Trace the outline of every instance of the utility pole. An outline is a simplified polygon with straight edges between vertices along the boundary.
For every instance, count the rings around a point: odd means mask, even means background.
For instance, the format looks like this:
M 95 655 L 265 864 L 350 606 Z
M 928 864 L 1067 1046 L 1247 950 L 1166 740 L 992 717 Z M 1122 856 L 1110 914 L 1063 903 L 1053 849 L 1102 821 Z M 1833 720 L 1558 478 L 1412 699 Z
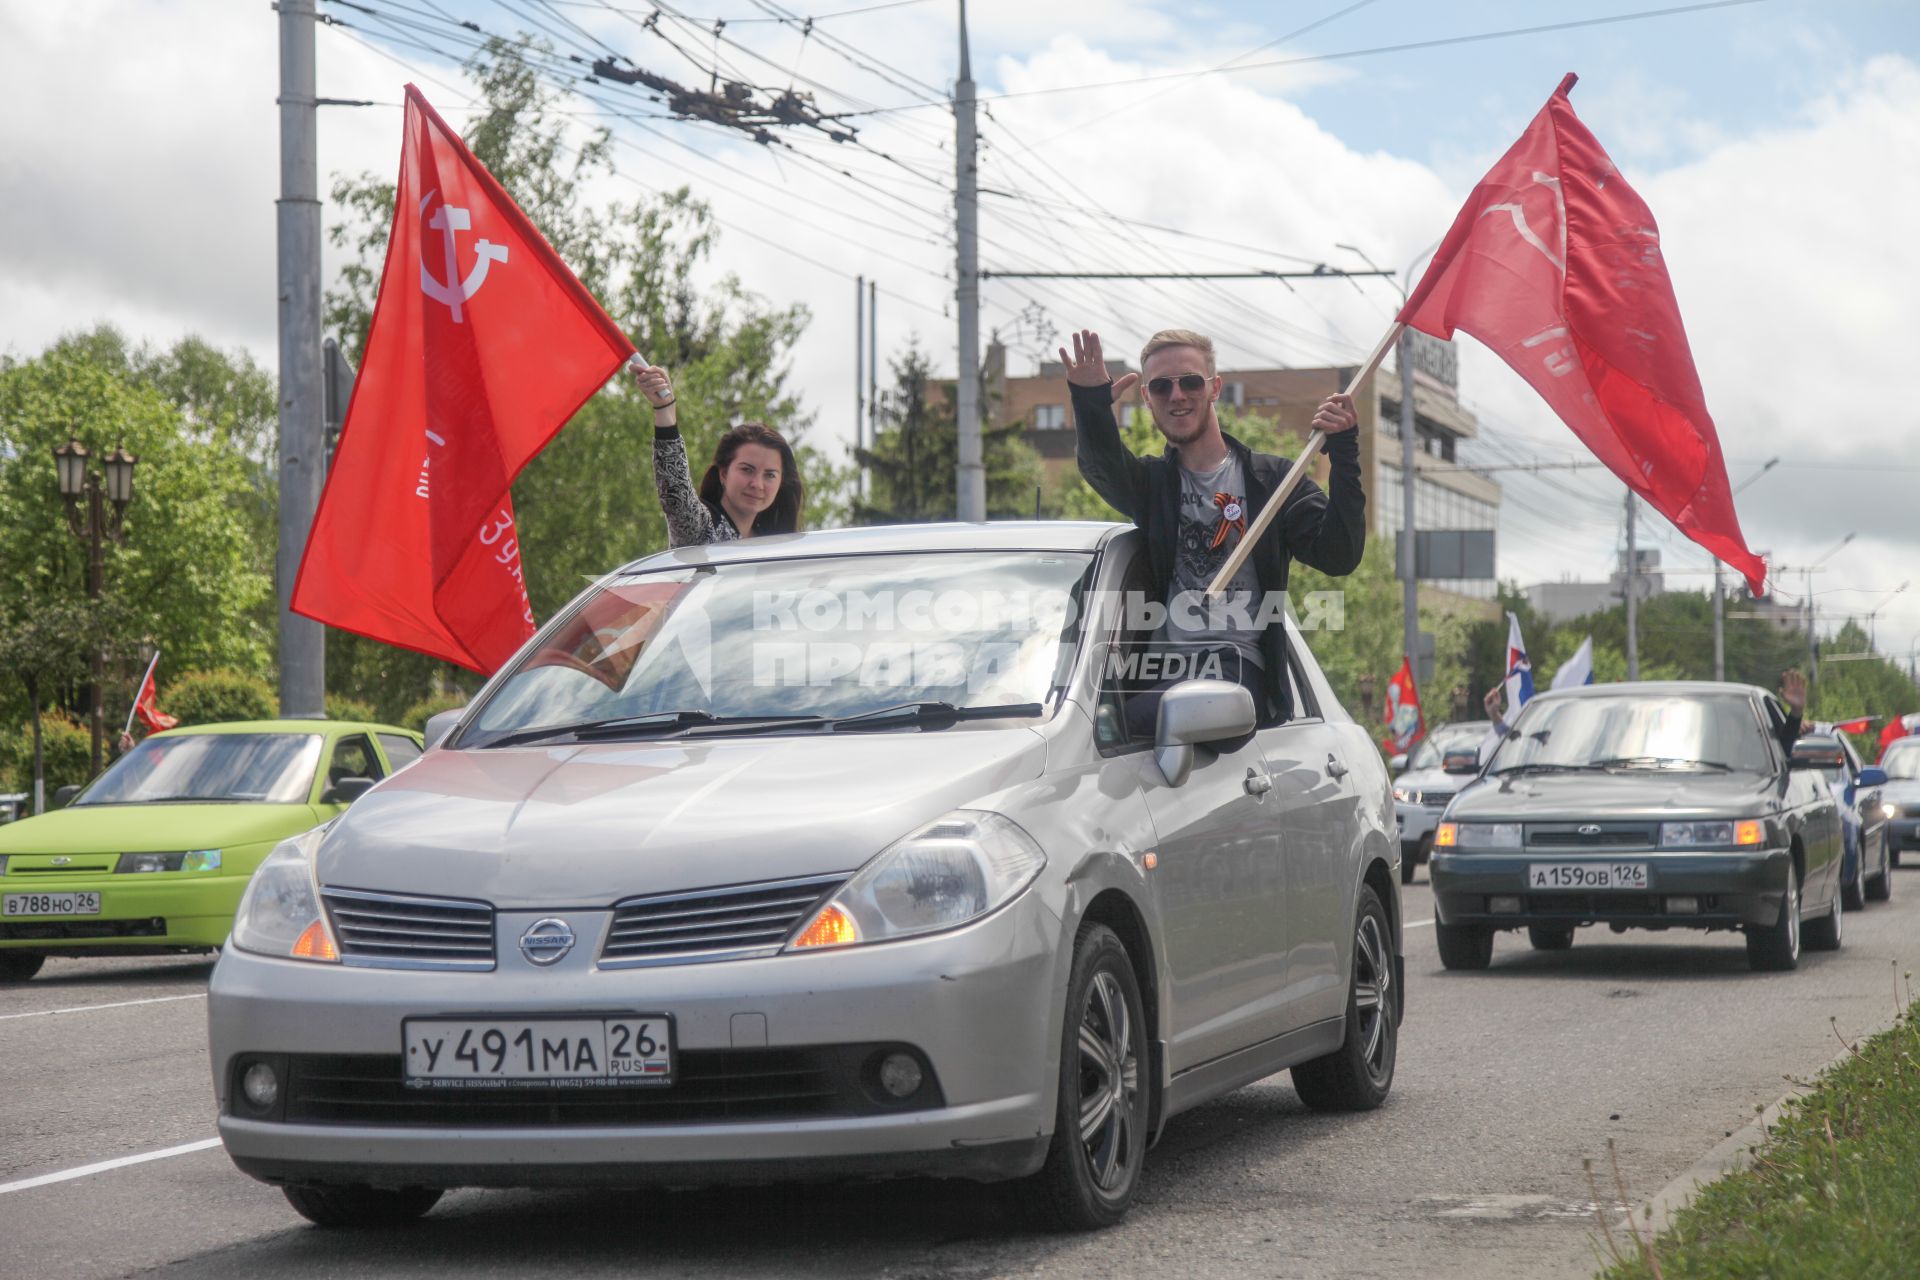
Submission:
M 289 605 L 323 483 L 324 441 L 321 327 L 321 206 L 318 194 L 314 0 L 280 0 L 280 138 L 281 194 L 277 204 L 279 379 L 278 431 L 279 499 L 276 573 L 279 604 L 279 698 L 282 717 L 324 716 L 325 631 L 321 623 L 292 614 Z
M 855 389 L 856 396 L 854 420 L 856 449 L 872 447 L 865 437 L 865 375 L 863 366 L 865 347 L 865 313 L 866 283 L 864 277 L 860 276 L 856 280 Z M 858 483 L 856 479 L 856 495 L 858 492 Z
M 1636 504 L 1634 493 L 1629 489 L 1626 495 L 1625 506 L 1627 560 L 1625 577 L 1626 595 L 1626 652 L 1628 681 L 1639 680 L 1639 661 L 1637 631 L 1638 595 L 1637 585 Z
M 868 376 L 868 415 L 867 437 L 870 449 L 876 441 L 881 422 L 880 398 L 877 371 L 877 282 L 869 279 L 867 308 L 868 322 L 867 340 L 868 344 L 867 372 Z
M 1417 672 L 1419 623 L 1415 511 L 1417 474 L 1413 355 L 1414 330 L 1403 327 L 1396 354 L 1400 383 L 1399 424 L 1400 428 L 1402 491 L 1401 575 L 1403 583 L 1403 651 Z
M 985 520 L 986 490 L 982 450 L 979 352 L 979 295 L 977 241 L 978 185 L 975 85 L 971 75 L 965 0 L 959 0 L 960 65 L 954 100 L 956 123 L 956 181 L 957 299 L 959 315 L 957 386 L 957 518 L 962 521 Z
M 1716 556 L 1714 567 L 1713 604 L 1714 680 L 1721 681 L 1725 680 L 1724 633 L 1725 597 L 1721 563 Z M 1768 460 L 1757 473 L 1732 490 L 1733 495 L 1748 487 L 1778 464 L 1781 459 L 1777 456 Z

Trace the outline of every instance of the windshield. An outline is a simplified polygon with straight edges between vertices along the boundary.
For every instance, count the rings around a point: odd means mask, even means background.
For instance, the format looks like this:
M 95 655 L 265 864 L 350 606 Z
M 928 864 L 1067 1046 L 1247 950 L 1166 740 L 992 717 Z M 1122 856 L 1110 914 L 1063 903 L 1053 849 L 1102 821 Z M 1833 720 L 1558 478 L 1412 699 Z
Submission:
M 1062 681 L 1076 641 L 1080 588 L 1092 559 L 1089 554 L 1013 551 L 841 557 L 736 564 L 631 576 L 595 588 L 524 654 L 485 701 L 459 746 L 478 746 L 532 729 L 686 712 L 702 720 L 839 718 L 917 702 L 943 702 L 961 708 L 1043 703 Z
M 1482 723 L 1449 725 L 1435 730 L 1417 745 L 1407 763 L 1407 770 L 1440 769 L 1445 753 L 1475 749 L 1491 730 L 1491 723 Z
M 72 804 L 79 806 L 171 801 L 306 803 L 321 751 L 322 738 L 317 734 L 172 734 L 147 738 L 116 762 Z
M 1880 763 L 1890 779 L 1895 778 L 1913 780 L 1920 780 L 1920 739 L 1897 741 L 1887 749 Z
M 1771 773 L 1776 767 L 1750 700 L 1741 694 L 1702 694 L 1675 696 L 1625 694 L 1537 699 L 1528 703 L 1489 763 L 1489 774 L 1520 767 L 1550 766 L 1575 767 L 1603 764 L 1620 767 L 1679 768 L 1717 765 L 1745 772 Z

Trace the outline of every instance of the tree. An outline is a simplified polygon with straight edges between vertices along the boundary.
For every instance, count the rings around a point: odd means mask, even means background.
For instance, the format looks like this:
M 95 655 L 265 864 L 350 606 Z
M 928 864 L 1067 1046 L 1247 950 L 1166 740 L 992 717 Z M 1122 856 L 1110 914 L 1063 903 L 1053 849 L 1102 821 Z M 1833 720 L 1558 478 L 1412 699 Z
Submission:
M 466 142 L 645 356 L 673 371 L 682 432 L 697 481 L 720 434 L 739 421 L 764 421 L 792 441 L 808 488 L 807 523 L 812 527 L 841 518 L 848 476 L 804 442 L 811 419 L 786 386 L 789 353 L 809 318 L 804 307 L 771 308 L 730 275 L 708 278 L 719 234 L 706 207 L 685 189 L 626 204 L 600 205 L 587 198 L 587 185 L 613 172 L 609 134 L 597 129 L 578 148 L 568 143 L 565 108 L 526 60 L 536 43 L 490 40 L 466 65 L 480 85 L 486 108 L 466 131 Z M 623 375 L 591 400 L 517 479 L 513 491 L 528 590 L 537 617 L 548 617 L 594 577 L 667 544 L 651 473 L 652 413 Z M 392 216 L 394 185 L 375 174 L 335 178 L 332 195 L 344 218 L 328 230 L 331 242 L 349 255 L 327 297 L 326 321 L 356 363 L 364 350 Z M 412 704 L 431 696 L 462 696 L 478 687 L 472 674 L 427 657 L 330 630 L 329 691 L 375 704 L 386 719 L 398 721 Z
M 15 618 L 0 628 L 0 670 L 12 673 L 20 681 L 29 707 L 28 752 L 14 751 L 26 759 L 15 759 L 13 773 L 32 783 L 37 800 L 44 795 L 46 753 L 43 728 L 43 694 L 59 688 L 71 688 L 89 675 L 88 654 L 113 627 L 113 604 L 97 604 L 82 596 L 45 602 L 33 615 Z M 85 768 L 78 779 L 60 773 L 56 785 L 85 780 Z M 88 767 L 91 763 L 91 733 L 87 735 Z
M 958 438 L 956 406 L 950 395 L 932 393 L 930 360 L 915 342 L 902 357 L 890 361 L 895 383 L 884 401 L 887 421 L 876 433 L 872 447 L 856 450 L 855 457 L 870 477 L 871 491 L 868 500 L 854 502 L 854 520 L 862 525 L 952 520 L 957 516 Z M 982 430 L 982 457 L 986 474 L 986 509 L 988 518 L 1025 518 L 1033 515 L 1033 500 L 1040 473 L 1037 455 L 1020 438 L 1024 425 L 1018 422 Z

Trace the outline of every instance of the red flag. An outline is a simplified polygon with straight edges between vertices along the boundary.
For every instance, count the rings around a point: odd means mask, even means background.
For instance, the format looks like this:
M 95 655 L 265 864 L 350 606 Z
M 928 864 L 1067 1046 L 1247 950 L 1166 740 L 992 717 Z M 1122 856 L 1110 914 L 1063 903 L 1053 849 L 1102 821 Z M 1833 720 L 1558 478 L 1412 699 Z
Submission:
M 133 713 L 153 732 L 175 728 L 179 722 L 177 718 L 160 712 L 157 707 L 157 696 L 154 674 L 159 654 L 156 652 L 136 693 L 132 709 Z
M 1920 731 L 1920 712 L 1891 717 L 1879 737 L 1880 754 L 1883 758 L 1887 749 L 1893 742 L 1901 738 Z
M 1387 741 L 1393 754 L 1407 753 L 1425 734 L 1424 720 L 1410 659 L 1403 657 L 1402 667 L 1390 680 L 1386 690 L 1384 723 L 1388 726 Z
M 1734 508 L 1716 430 L 1706 407 L 1651 213 L 1574 113 L 1567 95 L 1577 77 L 1568 75 L 1521 137 L 1476 187 L 1398 318 L 1412 327 L 1444 339 L 1461 329 L 1482 341 L 1524 378 L 1611 471 L 1695 542 L 1741 573 L 1756 596 L 1764 593 L 1766 562 L 1747 548 Z
M 1867 716 L 1843 722 L 1838 722 L 1832 727 L 1837 731 L 1852 734 L 1864 734 L 1868 729 L 1873 717 Z
M 509 491 L 512 480 L 635 350 L 507 194 L 412 85 L 408 86 L 400 173 L 388 254 L 361 370 L 293 593 L 293 610 L 322 622 L 490 674 L 533 633 Z

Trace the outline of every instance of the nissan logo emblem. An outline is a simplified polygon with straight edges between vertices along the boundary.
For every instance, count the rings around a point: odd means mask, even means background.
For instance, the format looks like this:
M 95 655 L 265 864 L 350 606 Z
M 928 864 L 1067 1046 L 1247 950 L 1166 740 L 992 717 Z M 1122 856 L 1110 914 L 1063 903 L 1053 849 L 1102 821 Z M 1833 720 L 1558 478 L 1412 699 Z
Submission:
M 519 947 L 524 957 L 531 963 L 542 966 L 554 964 L 570 952 L 576 940 L 570 925 L 565 920 L 557 918 L 545 918 L 530 925 L 520 938 Z
M 1602 828 L 1597 824 L 1589 823 L 1578 826 L 1578 834 L 1585 836 L 1596 836 L 1602 833 Z

